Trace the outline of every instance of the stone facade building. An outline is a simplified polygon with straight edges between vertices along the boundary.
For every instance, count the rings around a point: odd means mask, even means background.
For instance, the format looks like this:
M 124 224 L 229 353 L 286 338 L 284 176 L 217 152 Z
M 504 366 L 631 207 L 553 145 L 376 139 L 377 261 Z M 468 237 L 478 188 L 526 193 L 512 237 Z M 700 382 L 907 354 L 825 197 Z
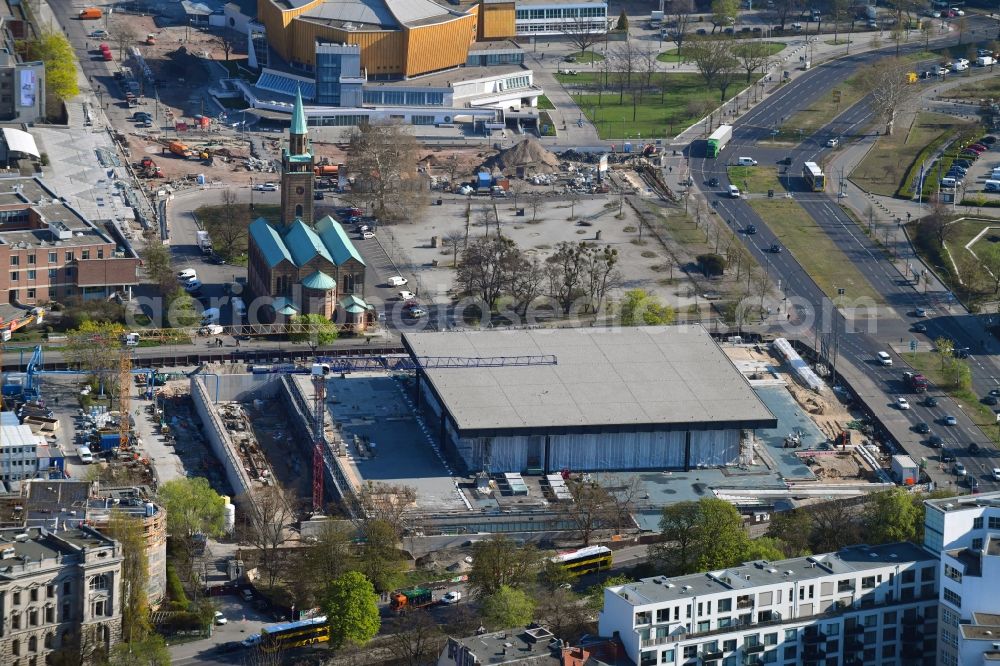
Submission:
M 120 640 L 122 629 L 122 552 L 119 544 L 77 521 L 61 522 L 57 530 L 39 528 L 0 530 L 0 662 L 6 666 L 41 666 L 49 661 L 54 652 L 60 651 L 78 655 L 84 663 L 89 663 L 96 651 L 108 651 Z

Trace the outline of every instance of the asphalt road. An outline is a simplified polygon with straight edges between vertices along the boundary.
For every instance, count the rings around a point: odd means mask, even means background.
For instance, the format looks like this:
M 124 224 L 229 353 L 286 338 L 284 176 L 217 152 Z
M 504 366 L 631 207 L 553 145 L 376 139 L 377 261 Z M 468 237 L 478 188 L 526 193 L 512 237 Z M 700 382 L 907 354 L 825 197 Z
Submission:
M 918 306 L 927 308 L 932 315 L 926 322 L 928 339 L 945 336 L 970 349 L 975 388 L 981 396 L 1000 383 L 1000 374 L 991 357 L 986 357 L 981 340 L 967 331 L 967 326 L 946 314 L 933 314 L 940 303 L 916 291 L 885 257 L 884 252 L 840 209 L 835 197 L 821 193 L 796 192 L 795 197 L 882 296 L 889 308 L 882 308 L 873 330 L 863 321 L 852 327 L 840 312 L 832 309 L 829 301 L 790 252 L 774 254 L 766 250 L 774 243 L 781 244 L 781 238 L 772 232 L 745 200 L 728 199 L 719 192 L 706 192 L 718 212 L 738 231 L 753 223 L 758 229 L 755 235 L 740 234 L 748 248 L 781 286 L 790 303 L 797 304 L 792 320 L 815 317 L 820 330 L 837 340 L 840 354 L 882 387 L 890 404 L 896 395 L 905 394 L 901 367 L 887 368 L 874 362 L 875 354 L 892 342 L 914 337 L 908 313 Z M 760 145 L 782 121 L 831 91 L 860 65 L 873 60 L 870 52 L 840 59 L 810 71 L 789 83 L 735 123 L 734 134 L 723 160 L 703 159 L 700 145 L 694 145 L 690 162 L 691 173 L 702 188 L 712 176 L 719 179 L 723 192 L 728 184 L 726 164 L 738 155 L 752 155 L 762 164 L 774 164 L 788 156 L 792 158 L 788 183 L 794 191 L 801 163 L 819 158 L 828 138 L 855 136 L 871 123 L 871 112 L 866 98 L 791 149 Z M 899 417 L 912 426 L 925 421 L 979 481 L 983 491 L 1000 488 L 990 475 L 992 468 L 1000 465 L 997 452 L 975 425 L 950 399 L 942 399 L 937 408 L 929 408 L 911 396 L 912 409 L 899 412 Z M 989 18 L 973 17 L 968 30 L 995 36 L 997 24 Z M 935 460 L 939 453 L 921 443 L 906 445 L 913 458 Z M 971 441 L 983 446 L 986 452 L 972 457 L 967 451 Z M 946 414 L 954 415 L 959 424 L 945 427 L 941 422 Z M 955 36 L 931 41 L 940 48 L 956 41 Z M 922 44 L 904 46 L 903 51 L 922 49 Z

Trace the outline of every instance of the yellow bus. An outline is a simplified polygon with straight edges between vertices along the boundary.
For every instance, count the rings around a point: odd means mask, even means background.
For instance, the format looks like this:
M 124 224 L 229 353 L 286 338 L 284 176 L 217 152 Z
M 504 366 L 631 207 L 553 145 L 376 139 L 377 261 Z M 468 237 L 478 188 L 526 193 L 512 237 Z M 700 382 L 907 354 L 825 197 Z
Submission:
M 581 576 L 589 573 L 608 570 L 612 566 L 613 558 L 613 550 L 604 546 L 591 546 L 576 550 L 561 552 L 551 558 L 552 562 L 560 565 L 569 573 L 574 576 Z
M 262 627 L 260 634 L 251 635 L 242 642 L 245 648 L 260 646 L 264 652 L 274 652 L 284 649 L 308 645 L 329 640 L 330 628 L 325 615 L 313 618 L 292 622 L 273 624 Z

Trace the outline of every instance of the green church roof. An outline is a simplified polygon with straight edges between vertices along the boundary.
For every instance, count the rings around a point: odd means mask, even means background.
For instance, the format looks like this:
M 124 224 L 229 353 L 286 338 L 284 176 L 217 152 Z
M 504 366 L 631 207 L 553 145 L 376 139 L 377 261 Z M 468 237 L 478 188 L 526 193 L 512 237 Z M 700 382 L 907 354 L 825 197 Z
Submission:
M 284 242 L 296 265 L 303 266 L 318 255 L 331 262 L 336 263 L 324 244 L 324 240 L 310 227 L 300 219 L 296 219 L 284 237 Z
M 262 253 L 270 268 L 273 268 L 282 261 L 294 262 L 277 230 L 269 224 L 265 218 L 260 217 L 249 225 L 249 233 L 256 245 Z
M 315 290 L 333 290 L 336 286 L 336 281 L 330 276 L 320 271 L 316 271 L 303 279 L 301 283 L 303 287 Z
M 322 239 L 324 244 L 329 250 L 333 258 L 332 261 L 338 266 L 342 265 L 352 258 L 364 266 L 364 261 L 340 223 L 328 215 L 316 222 L 316 229 Z
M 361 298 L 355 295 L 349 295 L 339 301 L 340 306 L 347 312 L 351 314 L 360 314 L 367 310 L 370 306 Z
M 304 135 L 308 132 L 301 93 L 301 89 L 297 89 L 295 102 L 292 116 L 290 133 Z

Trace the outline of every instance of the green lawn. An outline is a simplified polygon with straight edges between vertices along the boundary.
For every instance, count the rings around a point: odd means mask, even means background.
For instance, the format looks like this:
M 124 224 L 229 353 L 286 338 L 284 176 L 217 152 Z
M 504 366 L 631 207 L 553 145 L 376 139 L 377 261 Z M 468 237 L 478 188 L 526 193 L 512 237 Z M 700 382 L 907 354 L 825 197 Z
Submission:
M 672 48 L 658 54 L 657 59 L 660 62 L 669 62 L 671 63 L 680 62 L 684 59 L 679 54 L 677 48 Z M 767 47 L 767 55 L 772 56 L 781 52 L 787 45 L 781 42 L 763 42 Z
M 940 146 L 943 141 L 969 123 L 955 117 L 936 113 L 920 112 L 906 134 L 898 130 L 893 136 L 879 138 L 876 145 L 850 175 L 851 180 L 867 191 L 886 196 L 895 196 L 912 168 L 916 159 L 924 154 L 928 146 Z
M 844 297 L 850 301 L 861 298 L 869 298 L 876 303 L 883 303 L 882 297 L 859 272 L 848 258 L 796 201 L 788 199 L 751 199 L 747 201 L 775 233 L 785 250 L 789 251 L 828 297 L 833 299 L 838 297 L 838 288 L 845 289 Z
M 574 53 L 566 57 L 567 62 L 583 63 L 600 62 L 605 60 L 605 55 L 591 51 L 587 51 Z
M 542 95 L 538 97 L 537 104 L 537 110 L 554 110 L 555 107 L 546 95 Z
M 612 139 L 673 136 L 701 118 L 710 110 L 720 104 L 720 92 L 716 89 L 708 89 L 700 75 L 692 73 L 663 73 L 653 81 L 657 89 L 647 91 L 640 99 L 627 92 L 621 97 L 615 85 L 614 73 L 609 75 L 607 85 L 602 72 L 586 72 L 575 75 L 557 74 L 556 78 L 563 84 L 584 113 L 597 126 L 601 139 Z M 742 80 L 729 88 L 727 100 L 746 86 Z M 633 111 L 633 98 L 637 104 Z
M 777 167 L 762 166 L 750 167 L 728 166 L 728 174 L 730 182 L 737 185 L 743 191 L 753 193 L 766 193 L 769 189 L 778 192 L 784 192 L 785 188 L 779 180 Z

